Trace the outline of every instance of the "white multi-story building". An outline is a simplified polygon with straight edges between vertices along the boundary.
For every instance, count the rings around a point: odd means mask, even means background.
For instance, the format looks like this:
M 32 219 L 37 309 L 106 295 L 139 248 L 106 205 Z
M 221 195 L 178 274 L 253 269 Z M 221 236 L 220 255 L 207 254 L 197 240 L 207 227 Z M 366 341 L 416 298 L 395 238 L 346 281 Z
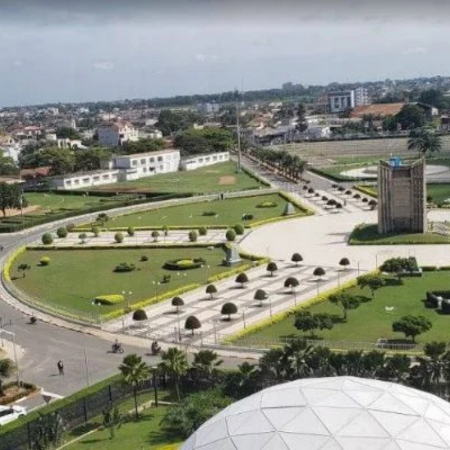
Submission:
M 101 125 L 98 129 L 98 134 L 99 140 L 102 145 L 109 146 L 121 146 L 124 142 L 131 141 L 137 141 L 139 137 L 137 129 L 133 127 L 130 123 L 126 122 L 112 122 Z
M 113 164 L 115 168 L 124 172 L 125 179 L 132 180 L 157 174 L 174 172 L 178 171 L 180 164 L 180 151 L 175 149 L 168 149 L 159 151 L 136 154 L 118 156 L 114 158 Z
M 338 113 L 346 111 L 351 109 L 355 107 L 355 93 L 353 90 L 347 91 L 332 92 L 328 93 L 328 105 L 330 113 Z
M 215 164 L 222 162 L 229 161 L 230 156 L 229 152 L 222 152 L 218 153 L 214 153 L 195 155 L 187 157 L 181 158 L 180 169 L 185 171 L 198 169 L 198 168 Z
M 100 170 L 68 174 L 54 177 L 48 179 L 54 188 L 60 190 L 81 189 L 106 184 L 117 183 L 120 179 L 120 171 L 115 169 L 111 170 Z
M 355 106 L 370 105 L 371 103 L 368 93 L 368 89 L 361 87 L 360 87 L 354 90 L 355 103 Z

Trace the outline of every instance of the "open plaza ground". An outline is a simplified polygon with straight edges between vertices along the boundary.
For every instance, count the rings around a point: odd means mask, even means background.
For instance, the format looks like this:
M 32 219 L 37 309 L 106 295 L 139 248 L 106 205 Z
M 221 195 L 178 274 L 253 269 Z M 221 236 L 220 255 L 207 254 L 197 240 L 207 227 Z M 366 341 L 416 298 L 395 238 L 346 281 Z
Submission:
M 95 191 L 122 192 L 147 192 L 170 193 L 191 193 L 196 194 L 231 191 L 251 189 L 259 187 L 263 185 L 257 180 L 249 176 L 245 171 L 237 172 L 236 167 L 236 163 L 230 161 L 190 171 L 181 171 L 165 174 L 160 174 L 133 181 L 121 182 L 109 185 L 100 186 L 90 189 Z
M 319 340 L 323 339 L 329 341 L 351 341 L 364 343 L 375 342 L 380 338 L 385 338 L 399 342 L 404 342 L 404 334 L 392 332 L 392 323 L 404 315 L 425 316 L 434 324 L 431 330 L 418 337 L 417 341 L 421 343 L 436 341 L 448 342 L 449 337 L 450 315 L 444 315 L 433 309 L 425 308 L 426 291 L 445 290 L 450 288 L 448 271 L 424 273 L 421 278 L 403 278 L 403 284 L 398 285 L 396 280 L 392 280 L 384 287 L 376 291 L 375 297 L 372 301 L 371 293 L 367 288 L 362 290 L 357 287 L 346 290 L 345 292 L 359 297 L 361 301 L 360 307 L 348 311 L 348 322 L 343 322 L 342 310 L 328 301 L 324 301 L 307 309 L 312 313 L 327 313 L 333 315 L 334 325 L 332 330 L 315 331 Z M 269 341 L 303 336 L 310 337 L 310 333 L 305 333 L 296 329 L 294 325 L 295 316 L 291 316 L 252 335 L 255 339 L 265 339 Z
M 165 207 L 117 217 L 105 223 L 105 227 L 109 228 L 122 227 L 149 227 L 153 226 L 160 227 L 165 225 L 173 227 L 182 226 L 216 226 L 232 226 L 237 223 L 251 224 L 259 221 L 278 217 L 282 217 L 287 200 L 276 194 L 228 199 L 186 204 L 184 205 Z M 251 214 L 254 219 L 242 221 L 243 214 Z M 273 207 L 261 207 L 265 204 L 273 204 Z M 300 209 L 296 208 L 296 213 L 301 213 Z
M 55 306 L 61 306 L 85 312 L 105 313 L 124 308 L 127 304 L 92 306 L 93 299 L 99 295 L 120 294 L 125 290 L 127 302 L 131 305 L 138 301 L 160 295 L 186 285 L 205 283 L 207 278 L 229 269 L 222 262 L 226 253 L 220 248 L 209 249 L 203 248 L 165 248 L 167 249 L 105 250 L 52 250 L 27 251 L 15 261 L 12 273 L 16 287 L 35 298 L 49 303 Z M 181 271 L 168 270 L 163 268 L 166 261 L 190 258 L 205 258 L 205 267 Z M 114 272 L 115 267 L 122 262 L 135 264 L 136 269 L 131 272 L 123 273 Z M 25 279 L 16 269 L 21 264 L 28 264 L 32 267 L 26 274 Z M 50 265 L 41 267 L 40 261 L 43 256 L 50 257 Z M 162 282 L 164 275 L 171 275 L 171 280 L 166 283 Z M 148 261 L 141 261 L 142 256 L 148 257 Z

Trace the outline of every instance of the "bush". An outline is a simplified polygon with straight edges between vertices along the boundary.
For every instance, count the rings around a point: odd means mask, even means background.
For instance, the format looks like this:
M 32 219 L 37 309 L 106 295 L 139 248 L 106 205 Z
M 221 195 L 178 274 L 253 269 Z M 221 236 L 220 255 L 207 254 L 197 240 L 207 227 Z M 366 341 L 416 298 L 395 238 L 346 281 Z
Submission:
M 319 277 L 321 277 L 325 275 L 325 272 L 323 268 L 319 267 L 318 267 L 313 271 L 313 275 Z
M 188 235 L 190 243 L 191 242 L 196 242 L 198 238 L 198 235 L 196 231 L 195 230 L 191 230 Z
M 53 238 L 51 234 L 49 233 L 45 233 L 42 237 L 41 239 L 43 244 L 46 245 L 51 245 L 53 242 Z
M 231 320 L 231 314 L 235 314 L 238 312 L 238 308 L 237 307 L 234 303 L 230 302 L 228 302 L 223 305 L 221 309 L 221 313 L 222 315 L 226 315 L 228 316 L 228 320 Z
M 266 201 L 261 203 L 256 206 L 258 208 L 272 208 L 277 206 L 277 203 L 272 201 Z
M 438 271 L 437 266 L 421 266 L 422 272 L 427 272 Z
M 206 227 L 203 226 L 198 229 L 198 234 L 201 236 L 206 236 L 208 231 Z
M 66 238 L 68 234 L 67 228 L 65 227 L 59 227 L 56 232 L 57 236 L 60 238 Z
M 165 237 L 166 235 L 166 238 L 169 234 L 169 229 L 167 225 L 164 225 L 162 228 L 162 230 Z
M 121 273 L 134 271 L 136 267 L 133 263 L 129 263 L 123 262 L 119 264 L 114 268 L 114 272 L 116 272 Z
M 181 297 L 177 296 L 174 296 L 171 302 L 172 306 L 178 307 L 177 308 L 177 312 L 178 310 L 178 308 L 184 305 L 185 304 L 183 299 Z
M 159 231 L 155 230 L 153 231 L 152 231 L 151 235 L 155 243 L 156 242 L 157 242 L 160 235 Z
M 129 236 L 133 236 L 135 235 L 135 231 L 134 227 L 130 227 L 132 226 L 128 227 L 127 232 Z
M 185 324 L 185 329 L 190 330 L 192 331 L 192 335 L 194 334 L 194 330 L 197 329 L 201 328 L 201 323 L 197 317 L 193 316 L 190 316 L 186 319 Z
M 232 229 L 227 230 L 225 237 L 226 236 L 227 241 L 231 242 L 235 241 L 236 237 L 236 232 Z
M 292 263 L 293 262 L 297 264 L 295 265 L 298 265 L 298 263 L 303 261 L 303 260 L 302 256 L 298 253 L 294 253 L 291 258 Z
M 40 265 L 42 266 L 46 266 L 50 265 L 51 259 L 48 257 L 46 256 L 42 256 L 44 257 L 41 257 L 40 261 Z
M 202 214 L 202 216 L 215 216 L 218 214 L 214 211 L 204 211 Z
M 274 262 L 272 261 L 268 263 L 266 270 L 270 273 L 272 277 L 274 275 L 272 274 L 278 270 L 277 264 Z
M 93 233 L 95 237 L 98 237 L 100 233 L 100 227 L 97 226 L 93 226 L 92 229 L 92 233 Z
M 254 215 L 252 214 L 243 214 L 242 216 L 242 220 L 246 221 L 247 220 L 252 220 L 254 219 Z
M 134 311 L 132 318 L 135 321 L 143 321 L 148 319 L 147 315 L 144 309 L 138 309 Z
M 95 304 L 106 305 L 113 305 L 124 302 L 124 296 L 122 295 L 116 294 L 112 294 L 110 295 L 103 295 L 95 297 L 94 302 Z
M 87 234 L 86 233 L 82 233 L 79 236 L 80 241 L 81 239 L 81 243 L 83 243 L 83 245 L 87 237 Z
M 243 289 L 245 282 L 246 284 L 249 280 L 247 274 L 244 272 L 242 272 L 238 274 L 235 280 L 236 283 L 240 283 Z
M 245 231 L 245 228 L 243 224 L 236 224 L 233 226 L 234 232 L 235 230 L 236 235 L 243 235 Z
M 215 285 L 211 284 L 209 284 L 206 288 L 206 293 L 209 294 L 211 299 L 213 299 L 215 293 L 217 293 L 217 289 Z
M 118 243 L 122 243 L 124 239 L 124 237 L 123 233 L 119 232 L 117 232 L 114 237 L 115 241 Z
M 141 256 L 140 261 L 143 262 L 149 261 L 147 260 L 150 259 L 146 256 L 145 255 Z
M 65 226 L 65 227 L 69 233 L 70 232 L 73 231 L 75 228 L 76 227 L 74 223 L 70 223 Z
M 204 258 L 195 258 L 191 259 L 183 258 L 185 259 L 180 259 L 168 261 L 164 264 L 164 268 L 170 270 L 186 270 L 198 268 L 202 267 L 206 262 Z

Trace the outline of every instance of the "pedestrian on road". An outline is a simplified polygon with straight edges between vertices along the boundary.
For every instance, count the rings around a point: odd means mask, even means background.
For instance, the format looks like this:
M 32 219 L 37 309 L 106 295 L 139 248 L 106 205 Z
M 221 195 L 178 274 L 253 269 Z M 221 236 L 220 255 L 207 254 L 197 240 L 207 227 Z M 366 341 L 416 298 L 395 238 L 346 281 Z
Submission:
M 58 368 L 59 375 L 64 375 L 64 366 L 62 361 L 60 359 L 57 364 L 57 368 Z

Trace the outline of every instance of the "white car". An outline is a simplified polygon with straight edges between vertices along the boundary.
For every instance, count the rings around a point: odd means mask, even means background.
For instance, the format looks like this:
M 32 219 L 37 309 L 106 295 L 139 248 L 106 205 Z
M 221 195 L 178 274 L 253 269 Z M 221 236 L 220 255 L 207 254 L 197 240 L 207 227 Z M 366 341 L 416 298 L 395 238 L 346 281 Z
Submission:
M 6 406 L 1 406 L 0 404 L 0 426 L 6 424 L 26 415 L 27 413 L 26 408 L 18 405 Z

